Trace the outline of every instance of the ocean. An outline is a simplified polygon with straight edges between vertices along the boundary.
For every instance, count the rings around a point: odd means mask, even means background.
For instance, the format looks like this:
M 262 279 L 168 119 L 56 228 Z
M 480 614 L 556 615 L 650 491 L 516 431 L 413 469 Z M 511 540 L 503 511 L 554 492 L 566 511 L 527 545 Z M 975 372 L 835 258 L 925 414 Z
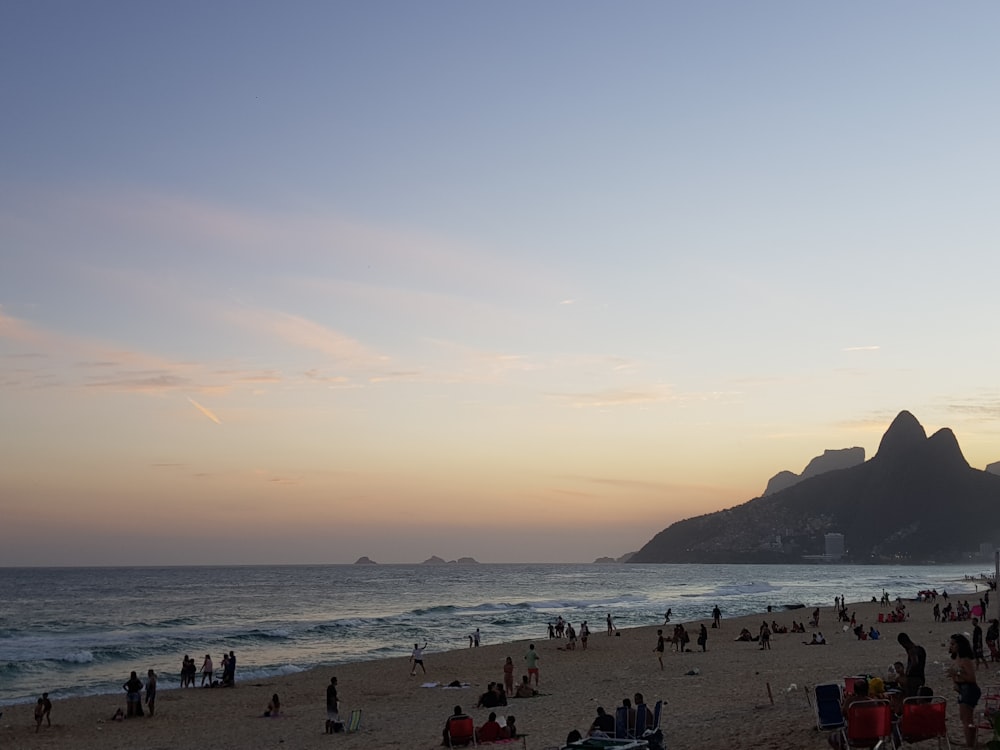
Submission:
M 429 643 L 425 657 L 432 660 L 434 652 L 469 647 L 469 635 L 479 627 L 484 644 L 547 637 L 547 623 L 559 616 L 577 625 L 585 619 L 594 633 L 602 632 L 609 612 L 619 628 L 660 624 L 668 607 L 673 621 L 706 621 L 717 604 L 725 617 L 763 612 L 772 605 L 777 620 L 790 622 L 789 607 L 833 606 L 834 596 L 846 595 L 848 601 L 867 600 L 886 591 L 893 597 L 913 598 L 922 588 L 973 593 L 977 585 L 964 577 L 993 572 L 983 563 L 963 566 L 481 564 L 475 565 L 355 565 L 110 568 L 0 568 L 0 706 L 33 701 L 45 690 L 54 698 L 119 692 L 130 671 L 157 670 L 161 690 L 179 687 L 181 660 L 188 653 L 199 666 L 208 652 L 220 671 L 222 652 L 235 651 L 238 662 L 237 680 L 257 679 L 349 662 L 408 655 L 414 642 Z

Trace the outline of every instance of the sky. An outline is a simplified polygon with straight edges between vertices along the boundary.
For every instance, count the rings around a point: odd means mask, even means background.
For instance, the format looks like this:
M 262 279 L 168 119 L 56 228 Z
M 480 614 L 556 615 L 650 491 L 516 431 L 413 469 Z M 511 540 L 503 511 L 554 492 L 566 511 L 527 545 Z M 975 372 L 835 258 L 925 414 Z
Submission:
M 870 458 L 895 414 L 909 409 L 929 432 L 951 427 L 973 468 L 1000 461 L 1000 349 L 997 345 L 1000 170 L 1000 6 L 994 3 L 632 2 L 196 2 L 11 0 L 0 4 L 0 558 L 2 566 L 351 563 L 363 555 L 385 564 L 470 556 L 482 562 L 586 562 L 635 550 L 676 520 L 744 503 L 781 470 L 799 471 L 826 449 L 862 446 Z

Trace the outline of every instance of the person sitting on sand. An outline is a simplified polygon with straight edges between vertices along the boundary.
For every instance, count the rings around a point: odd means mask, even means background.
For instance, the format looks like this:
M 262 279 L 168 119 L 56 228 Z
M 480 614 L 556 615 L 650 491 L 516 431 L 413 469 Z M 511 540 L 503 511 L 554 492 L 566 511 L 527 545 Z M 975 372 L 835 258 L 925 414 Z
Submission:
M 498 706 L 502 707 L 508 705 L 507 697 L 506 692 L 503 686 L 498 682 L 494 686 L 494 690 L 497 697 L 498 702 Z
M 495 712 L 490 712 L 487 722 L 482 725 L 476 732 L 476 741 L 480 743 L 493 742 L 501 738 L 503 728 L 496 720 L 497 716 Z
M 537 691 L 530 686 L 528 675 L 522 675 L 522 682 L 517 689 L 514 697 L 519 698 L 529 698 L 537 695 Z
M 614 737 L 615 731 L 615 721 L 614 717 L 606 713 L 604 707 L 598 706 L 596 710 L 597 714 L 589 729 L 589 736 L 600 737 Z
M 506 718 L 506 723 L 502 730 L 501 739 L 516 739 L 519 735 L 517 731 L 515 720 L 515 716 L 509 714 Z
M 455 705 L 453 709 L 453 714 L 447 718 L 443 731 L 442 746 L 452 746 L 451 729 L 452 722 L 458 719 L 467 719 L 469 718 L 462 710 L 461 706 Z M 473 737 L 470 736 L 465 744 L 473 741 Z
M 654 719 L 653 712 L 646 703 L 642 693 L 636 692 L 633 697 L 636 711 L 644 709 L 646 716 L 646 726 L 652 726 Z
M 476 706 L 477 708 L 481 707 L 492 708 L 500 705 L 495 688 L 495 682 L 490 682 L 486 691 L 480 696 Z
M 734 641 L 755 641 L 756 639 L 747 628 L 743 628 L 738 636 Z
M 869 685 L 867 681 L 863 679 L 858 679 L 854 684 L 853 692 L 844 695 L 841 704 L 842 715 L 846 717 L 849 706 L 856 702 L 869 700 Z M 841 750 L 845 748 L 843 735 L 841 730 L 837 730 L 828 736 L 828 741 L 831 747 Z
M 264 713 L 264 717 L 278 717 L 280 714 L 280 702 L 278 694 L 275 693 L 269 702 L 267 708 Z

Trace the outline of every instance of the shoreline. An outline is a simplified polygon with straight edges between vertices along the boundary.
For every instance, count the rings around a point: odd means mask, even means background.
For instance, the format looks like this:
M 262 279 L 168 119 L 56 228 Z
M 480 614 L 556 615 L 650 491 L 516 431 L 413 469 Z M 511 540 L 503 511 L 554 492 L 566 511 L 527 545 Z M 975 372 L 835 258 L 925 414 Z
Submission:
M 957 711 L 942 664 L 948 634 L 971 630 L 971 622 L 934 623 L 930 603 L 906 601 L 910 621 L 881 625 L 882 639 L 862 642 L 835 620 L 834 606 L 820 607 L 820 628 L 829 642 L 824 648 L 802 646 L 813 631 L 773 635 L 771 651 L 761 651 L 757 643 L 734 641 L 742 626 L 756 633 L 762 619 L 789 626 L 792 620 L 808 619 L 811 609 L 773 611 L 723 620 L 721 630 L 710 629 L 707 652 L 665 653 L 662 672 L 653 652 L 658 624 L 628 628 L 612 638 L 593 627 L 588 650 L 565 651 L 565 639 L 528 639 L 425 654 L 428 676 L 410 677 L 407 657 L 393 657 L 312 668 L 298 673 L 248 681 L 238 678 L 235 689 L 175 688 L 158 692 L 156 716 L 116 723 L 109 720 L 116 707 L 124 707 L 124 696 L 111 693 L 54 700 L 53 725 L 35 734 L 31 703 L 5 706 L 0 721 L 0 745 L 28 750 L 35 748 L 133 748 L 138 741 L 150 747 L 206 744 L 221 748 L 261 748 L 283 743 L 296 748 L 320 748 L 334 742 L 349 748 L 438 748 L 444 720 L 457 703 L 481 725 L 490 710 L 474 708 L 488 681 L 501 681 L 504 657 L 512 656 L 519 681 L 528 642 L 540 653 L 540 697 L 510 701 L 497 715 L 514 714 L 529 748 L 560 746 L 571 728 L 586 732 L 599 704 L 610 710 L 638 691 L 651 703 L 665 699 L 663 727 L 667 746 L 683 748 L 707 742 L 731 748 L 826 748 L 826 734 L 815 731 L 809 691 L 814 685 L 861 673 L 882 676 L 889 664 L 903 657 L 894 636 L 905 631 L 928 651 L 927 684 L 949 699 L 948 713 L 952 739 L 958 738 Z M 331 675 L 337 675 L 343 718 L 355 707 L 363 710 L 360 732 L 350 735 L 324 736 L 325 689 Z M 871 601 L 847 605 L 867 628 L 884 608 Z M 261 717 L 273 692 L 280 694 L 284 715 L 277 719 Z M 463 689 L 420 687 L 427 681 L 445 685 L 455 679 L 469 685 Z M 703 618 L 685 622 L 693 632 L 701 622 L 711 625 L 710 612 Z M 981 671 L 980 684 L 998 680 L 1000 673 Z

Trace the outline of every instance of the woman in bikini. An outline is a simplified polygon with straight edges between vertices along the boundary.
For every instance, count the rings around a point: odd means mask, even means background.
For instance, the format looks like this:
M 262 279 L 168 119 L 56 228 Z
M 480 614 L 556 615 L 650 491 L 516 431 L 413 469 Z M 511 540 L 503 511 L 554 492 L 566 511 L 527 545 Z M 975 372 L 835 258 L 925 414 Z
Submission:
M 948 675 L 952 678 L 958 697 L 959 711 L 967 746 L 976 747 L 976 725 L 974 721 L 974 711 L 982 693 L 977 683 L 973 649 L 968 639 L 963 634 L 953 634 L 949 642 L 949 652 L 954 663 L 948 670 Z

